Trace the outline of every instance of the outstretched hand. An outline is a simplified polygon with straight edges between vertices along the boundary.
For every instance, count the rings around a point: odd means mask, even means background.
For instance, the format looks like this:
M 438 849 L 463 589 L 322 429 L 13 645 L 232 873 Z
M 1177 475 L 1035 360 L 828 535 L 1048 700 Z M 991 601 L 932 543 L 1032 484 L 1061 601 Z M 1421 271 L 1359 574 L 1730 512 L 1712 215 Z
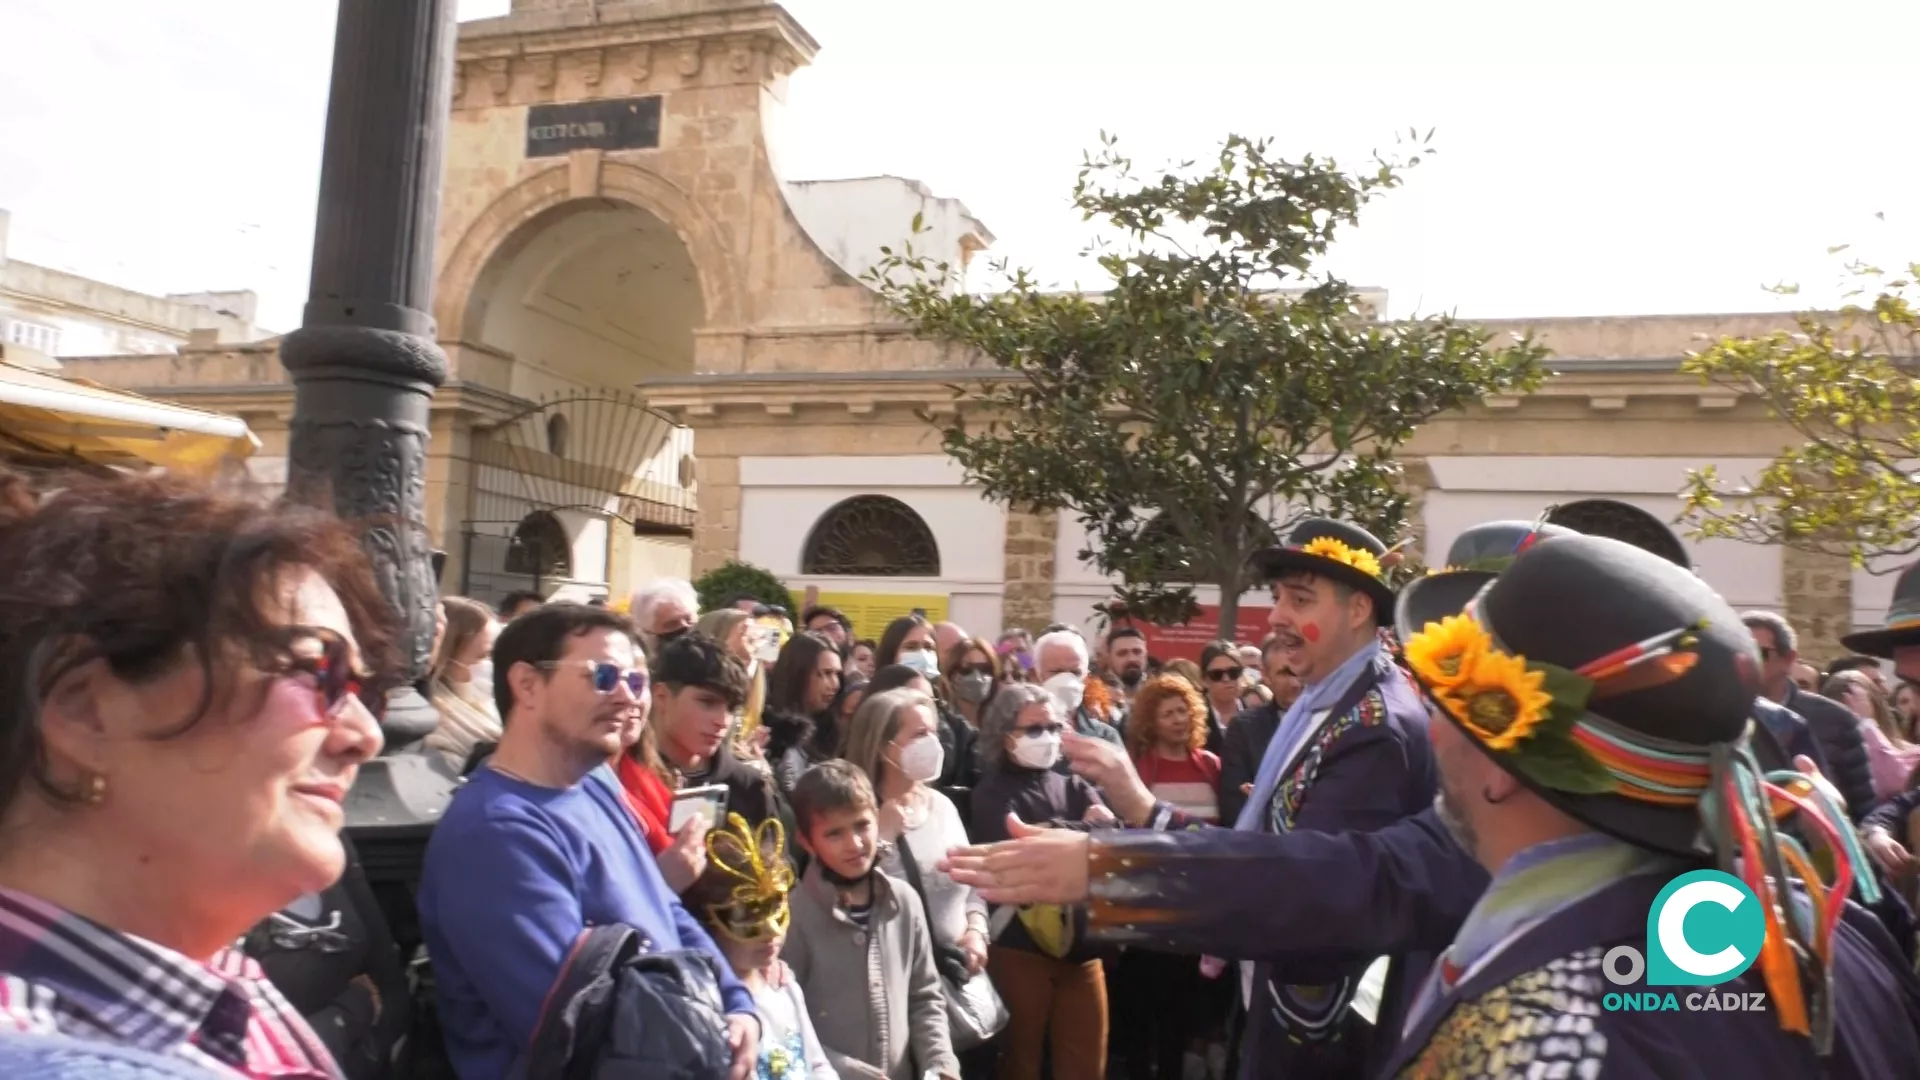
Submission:
M 1009 841 L 953 849 L 938 865 L 956 881 L 976 888 L 988 902 L 1001 904 L 1078 903 L 1088 898 L 1090 842 L 1088 833 L 1071 830 L 1034 827 L 1009 814 L 1007 820 Z

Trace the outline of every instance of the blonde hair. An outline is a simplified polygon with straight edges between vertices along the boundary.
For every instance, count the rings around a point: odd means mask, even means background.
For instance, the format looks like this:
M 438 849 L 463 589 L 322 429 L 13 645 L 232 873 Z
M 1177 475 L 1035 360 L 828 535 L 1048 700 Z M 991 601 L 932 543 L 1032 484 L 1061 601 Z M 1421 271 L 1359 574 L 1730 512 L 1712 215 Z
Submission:
M 866 698 L 855 711 L 843 735 L 843 758 L 865 774 L 877 793 L 882 787 L 883 749 L 899 734 L 902 714 L 910 708 L 923 707 L 933 714 L 934 704 L 932 697 L 915 690 L 900 688 Z
M 492 622 L 493 613 L 487 606 L 463 597 L 445 597 L 439 602 L 446 617 L 446 629 L 429 669 L 429 683 L 442 683 L 454 659 Z

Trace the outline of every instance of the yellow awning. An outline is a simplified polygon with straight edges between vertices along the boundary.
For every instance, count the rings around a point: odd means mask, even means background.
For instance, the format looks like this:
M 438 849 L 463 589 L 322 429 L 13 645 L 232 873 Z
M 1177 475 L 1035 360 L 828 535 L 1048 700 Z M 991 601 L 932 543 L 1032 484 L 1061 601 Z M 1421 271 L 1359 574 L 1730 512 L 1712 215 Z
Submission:
M 242 419 L 167 403 L 48 372 L 0 362 L 0 436 L 17 447 L 104 465 L 157 466 L 189 473 L 209 473 L 226 462 L 245 460 L 260 444 Z

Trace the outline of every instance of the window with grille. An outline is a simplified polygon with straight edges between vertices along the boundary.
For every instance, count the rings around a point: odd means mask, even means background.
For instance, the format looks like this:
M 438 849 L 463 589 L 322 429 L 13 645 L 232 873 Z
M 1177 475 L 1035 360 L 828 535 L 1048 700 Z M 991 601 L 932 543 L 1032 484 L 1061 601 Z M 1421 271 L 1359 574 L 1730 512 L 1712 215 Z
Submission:
M 812 575 L 865 576 L 940 576 L 940 559 L 936 540 L 924 520 L 905 503 L 887 496 L 865 495 L 843 500 L 824 513 L 808 537 L 803 548 L 802 573 Z

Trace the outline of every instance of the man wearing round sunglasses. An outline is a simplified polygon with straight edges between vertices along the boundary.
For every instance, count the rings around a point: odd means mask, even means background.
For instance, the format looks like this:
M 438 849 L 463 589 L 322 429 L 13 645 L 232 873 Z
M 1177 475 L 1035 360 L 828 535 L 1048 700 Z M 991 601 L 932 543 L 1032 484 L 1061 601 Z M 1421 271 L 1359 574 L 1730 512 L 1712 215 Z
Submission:
M 665 882 L 606 762 L 623 749 L 623 737 L 648 680 L 634 627 L 624 615 L 602 608 L 563 603 L 544 606 L 518 618 L 503 631 L 494 647 L 497 703 L 505 728 L 498 750 L 455 795 L 429 844 L 417 900 L 423 932 L 432 959 L 446 1048 L 457 1073 L 467 1078 L 508 1076 L 528 1050 L 546 997 L 574 944 L 587 927 L 621 924 L 639 930 L 644 947 L 654 951 L 699 950 L 719 962 L 727 1033 L 734 1055 L 730 1080 L 746 1080 L 755 1059 L 759 1026 L 751 996 L 732 974 L 726 959 Z

